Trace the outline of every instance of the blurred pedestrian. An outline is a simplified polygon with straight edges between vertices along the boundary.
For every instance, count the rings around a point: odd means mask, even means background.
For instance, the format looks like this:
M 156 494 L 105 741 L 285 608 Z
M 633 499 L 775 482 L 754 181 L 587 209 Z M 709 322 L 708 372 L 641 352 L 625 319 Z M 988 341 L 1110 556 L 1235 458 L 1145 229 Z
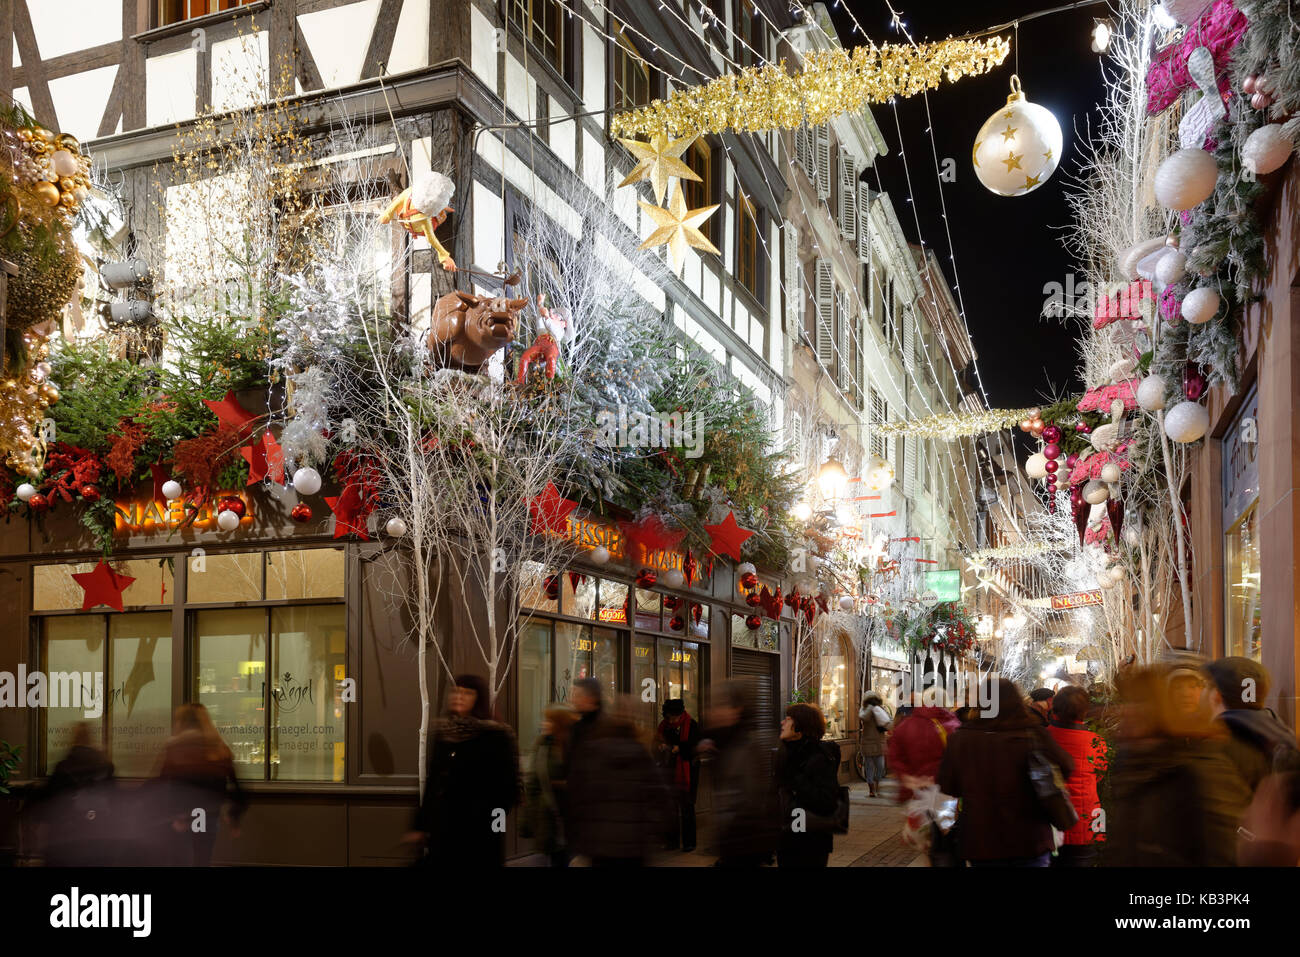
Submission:
M 47 866 L 108 866 L 123 863 L 117 856 L 118 845 L 124 839 L 119 792 L 112 762 L 94 742 L 94 729 L 88 722 L 79 722 L 72 728 L 71 748 L 50 774 L 43 789 L 37 794 L 32 810 L 42 834 L 42 856 Z
M 1205 669 L 1211 681 L 1209 689 L 1211 713 L 1216 721 L 1226 727 L 1228 735 L 1224 745 L 1225 752 L 1253 794 L 1268 774 L 1300 770 L 1300 752 L 1297 748 L 1295 733 L 1280 720 L 1274 712 L 1263 704 L 1270 690 L 1269 674 L 1261 664 L 1245 657 L 1226 657 L 1208 664 Z
M 654 838 L 665 830 L 667 796 L 645 743 L 640 739 L 637 723 L 627 707 L 605 707 L 598 685 L 585 678 L 574 686 L 573 703 L 583 715 L 570 734 L 573 741 L 568 774 L 568 834 L 570 849 L 587 857 L 594 867 L 629 867 L 645 865 Z
M 1237 859 L 1237 830 L 1250 799 L 1249 788 L 1225 752 L 1227 727 L 1212 720 L 1202 667 L 1193 660 L 1180 660 L 1127 669 L 1116 679 L 1121 708 L 1109 781 L 1111 793 L 1104 864 L 1120 866 L 1228 866 Z
M 891 772 L 897 775 L 900 786 L 897 800 L 901 803 L 911 801 L 915 793 L 924 788 L 936 786 L 936 777 L 949 737 L 961 725 L 955 715 L 946 708 L 917 704 L 906 717 L 896 722 L 888 740 L 888 761 Z M 955 851 L 956 835 L 952 830 L 945 832 L 932 822 L 927 847 L 931 867 L 957 866 L 958 861 Z
M 567 796 L 567 771 L 570 731 L 578 716 L 571 707 L 554 705 L 545 710 L 540 735 L 534 750 L 533 763 L 526 789 L 526 804 L 522 830 L 524 837 L 534 839 L 536 850 L 548 856 L 552 867 L 568 867 L 569 855 L 565 831 Z
M 232 753 L 213 724 L 205 705 L 189 702 L 176 708 L 173 725 L 173 736 L 165 743 L 159 779 L 170 807 L 168 817 L 172 832 L 176 835 L 174 864 L 209 866 L 223 815 L 233 837 L 238 837 L 240 820 L 247 806 L 247 799 L 235 772 Z
M 1052 722 L 1048 733 L 1071 758 L 1075 769 L 1066 782 L 1072 804 L 1079 818 L 1078 822 L 1065 832 L 1053 864 L 1064 867 L 1086 867 L 1094 863 L 1098 843 L 1106 839 L 1097 812 L 1100 805 L 1097 786 L 1098 775 L 1106 770 L 1107 750 L 1104 741 L 1083 723 L 1090 708 L 1089 694 L 1080 687 L 1071 685 L 1063 688 L 1054 696 Z
M 859 726 L 861 730 L 860 750 L 864 758 L 864 768 L 870 796 L 879 797 L 879 782 L 885 777 L 885 752 L 886 734 L 892 726 L 890 716 L 885 710 L 880 695 L 871 691 L 863 699 L 859 715 Z
M 735 868 L 758 867 L 770 860 L 776 848 L 777 828 L 774 783 L 772 774 L 774 755 L 757 728 L 751 686 L 740 679 L 732 679 L 715 688 L 709 721 L 701 749 L 712 763 L 713 815 L 718 856 L 715 866 Z
M 787 708 L 782 724 L 776 766 L 776 776 L 781 802 L 781 830 L 778 848 L 778 867 L 826 867 L 833 847 L 833 832 L 829 823 L 835 812 L 839 795 L 838 772 L 838 747 L 823 741 L 826 725 L 821 711 L 811 703 L 794 703 Z
M 696 752 L 699 736 L 698 726 L 686 710 L 683 699 L 677 698 L 665 701 L 662 710 L 663 719 L 658 726 L 655 735 L 655 749 L 657 761 L 664 774 L 674 808 L 666 831 L 665 849 L 669 851 L 680 849 L 685 852 L 692 852 L 697 844 L 695 807 L 699 783 L 699 760 Z
M 435 724 L 428 757 L 425 790 L 410 839 L 425 841 L 428 853 L 423 862 L 457 869 L 503 867 L 505 855 L 506 814 L 520 802 L 518 751 L 512 729 L 493 718 L 487 681 L 475 674 L 456 675 L 449 691 L 447 714 Z
M 1048 867 L 1054 844 L 1052 828 L 1030 777 L 1031 752 L 1041 752 L 1067 779 L 1073 771 L 1073 762 L 1043 728 L 1037 717 L 1031 714 L 1013 681 L 990 678 L 997 686 L 987 686 L 982 699 L 992 703 L 977 720 L 956 730 L 950 737 L 936 779 L 941 792 L 960 800 L 957 828 L 957 852 L 974 866 Z
M 1030 714 L 1038 720 L 1040 726 L 1045 728 L 1049 726 L 1053 700 L 1055 693 L 1051 688 L 1041 687 L 1032 691 L 1029 696 L 1029 704 Z

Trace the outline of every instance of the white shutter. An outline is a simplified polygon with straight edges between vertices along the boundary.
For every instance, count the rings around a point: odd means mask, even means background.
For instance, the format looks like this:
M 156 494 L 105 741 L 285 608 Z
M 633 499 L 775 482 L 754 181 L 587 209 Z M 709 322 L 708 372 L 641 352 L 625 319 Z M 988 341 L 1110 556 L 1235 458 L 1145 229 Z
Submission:
M 910 499 L 915 495 L 916 476 L 916 437 L 908 435 L 902 444 L 904 453 L 904 495 Z
M 857 407 L 861 410 L 863 403 L 863 395 L 865 390 L 864 373 L 864 346 L 863 342 L 865 332 L 863 314 L 861 310 L 854 313 L 853 330 L 853 382 L 857 400 Z
M 833 368 L 834 352 L 834 321 L 835 291 L 832 264 L 827 260 L 819 258 L 816 261 L 816 333 L 815 346 L 818 359 L 828 371 Z
M 831 191 L 831 171 L 830 136 L 828 127 L 824 124 L 814 128 L 814 141 L 815 163 L 817 171 L 817 189 L 820 198 L 824 200 L 830 197 Z
M 837 324 L 837 353 L 836 360 L 837 382 L 839 389 L 846 390 L 850 387 L 851 382 L 850 371 L 851 353 L 849 332 L 852 315 L 850 308 L 851 302 L 848 295 L 844 294 L 838 297 Z
M 791 336 L 797 340 L 803 317 L 803 307 L 805 295 L 803 275 L 798 253 L 798 228 L 787 220 L 784 225 L 784 275 L 782 279 L 786 293 L 787 319 L 787 328 Z
M 858 170 L 855 158 L 849 153 L 842 151 L 840 157 L 839 221 L 842 235 L 852 242 L 855 238 L 857 229 L 858 183 Z
M 811 132 L 804 124 L 794 129 L 795 155 L 795 162 L 803 168 L 810 180 L 815 180 L 815 169 L 812 161 Z
M 914 372 L 915 326 L 915 316 L 911 308 L 905 306 L 901 311 L 901 320 L 903 324 L 903 330 L 902 343 L 904 366 L 909 373 Z
M 871 258 L 870 241 L 870 189 L 865 183 L 859 182 L 857 186 L 857 249 L 859 261 L 869 263 Z

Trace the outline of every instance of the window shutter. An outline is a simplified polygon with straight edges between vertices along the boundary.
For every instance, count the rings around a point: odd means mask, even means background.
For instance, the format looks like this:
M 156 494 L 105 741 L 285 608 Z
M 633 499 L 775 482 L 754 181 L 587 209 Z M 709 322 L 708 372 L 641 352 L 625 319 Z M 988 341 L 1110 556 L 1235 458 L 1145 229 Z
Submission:
M 789 443 L 794 462 L 796 467 L 802 467 L 804 461 L 802 415 L 794 411 L 791 416 L 791 430 L 792 434 Z
M 839 221 L 842 235 L 851 242 L 855 239 L 857 230 L 858 184 L 858 171 L 856 159 L 850 154 L 841 150 L 840 160 Z
M 784 225 L 785 259 L 783 282 L 786 290 L 787 327 L 792 337 L 798 340 L 798 333 L 803 320 L 803 310 L 805 295 L 803 275 L 798 253 L 798 228 L 788 220 Z
M 828 371 L 832 370 L 834 358 L 833 326 L 834 322 L 835 291 L 832 264 L 827 260 L 819 258 L 816 261 L 816 337 L 815 346 L 818 359 Z
M 837 383 L 840 390 L 848 390 L 851 385 L 850 365 L 851 359 L 850 338 L 849 333 L 852 317 L 849 296 L 845 294 L 838 297 L 837 324 L 837 354 L 836 359 Z
M 810 131 L 804 124 L 795 129 L 794 133 L 795 151 L 795 162 L 802 167 L 810 179 L 815 180 L 815 170 L 812 163 L 811 154 Z
M 915 317 L 910 307 L 905 306 L 902 310 L 903 333 L 902 340 L 904 367 L 909 372 L 914 372 L 915 324 Z
M 857 249 L 859 261 L 865 263 L 869 263 L 871 258 L 870 241 L 870 191 L 866 184 L 859 182 L 857 186 Z
M 853 385 L 858 409 L 861 410 L 863 404 L 862 400 L 865 387 L 864 376 L 864 355 L 863 348 L 864 325 L 861 310 L 855 313 L 852 327 L 853 333 L 852 349 L 853 353 Z
M 910 498 L 915 495 L 916 475 L 916 437 L 908 435 L 902 444 L 904 451 L 904 466 L 903 470 L 904 478 L 904 495 Z
M 824 124 L 814 128 L 814 145 L 815 157 L 814 161 L 817 169 L 817 188 L 819 197 L 824 200 L 829 198 L 831 194 L 830 181 L 831 170 L 830 135 L 828 127 Z

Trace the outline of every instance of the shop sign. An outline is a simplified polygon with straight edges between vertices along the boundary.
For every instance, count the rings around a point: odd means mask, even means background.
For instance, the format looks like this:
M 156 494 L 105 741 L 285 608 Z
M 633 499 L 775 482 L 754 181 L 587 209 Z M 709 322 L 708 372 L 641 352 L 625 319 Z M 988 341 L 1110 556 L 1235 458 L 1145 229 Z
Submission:
M 936 593 L 939 603 L 959 602 L 961 598 L 961 574 L 959 569 L 926 571 L 924 575 L 924 591 Z
M 626 624 L 627 620 L 626 610 L 619 608 L 601 608 L 599 611 L 599 620 L 603 622 Z
M 1051 596 L 1051 609 L 1056 610 L 1064 610 L 1093 605 L 1099 605 L 1103 603 L 1102 593 L 1101 589 L 1097 589 L 1082 592 Z
M 568 537 L 578 547 L 588 552 L 602 545 L 608 550 L 612 559 L 619 560 L 625 558 L 624 537 L 620 529 L 614 526 L 575 516 L 571 514 L 568 518 Z M 642 546 L 640 556 L 634 556 L 639 566 L 664 571 L 675 569 L 683 570 L 683 554 L 667 549 L 648 549 Z M 627 622 L 625 616 L 618 621 Z
M 115 501 L 115 531 L 120 534 L 141 535 L 175 530 L 186 524 L 192 512 L 184 499 L 165 501 L 147 499 L 142 501 L 121 500 Z M 238 498 L 244 503 L 246 511 L 243 522 L 247 523 L 253 516 L 253 505 L 249 497 L 242 492 L 224 491 L 215 494 L 199 505 L 197 515 L 190 524 L 198 530 L 208 530 L 216 527 L 217 504 L 224 498 Z
M 1235 420 L 1224 436 L 1222 446 L 1223 519 L 1225 528 L 1231 527 L 1258 497 L 1259 487 L 1258 453 L 1259 439 L 1257 387 L 1251 387 Z

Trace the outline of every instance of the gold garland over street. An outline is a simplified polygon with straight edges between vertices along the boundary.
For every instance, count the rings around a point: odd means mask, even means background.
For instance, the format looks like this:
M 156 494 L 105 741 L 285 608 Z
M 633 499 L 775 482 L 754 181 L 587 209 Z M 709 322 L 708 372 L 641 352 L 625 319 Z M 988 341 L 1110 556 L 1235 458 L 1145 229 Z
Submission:
M 1009 42 L 1003 37 L 983 39 L 951 39 L 918 45 L 902 44 L 808 52 L 803 57 L 803 70 L 790 74 L 784 61 L 727 74 L 700 85 L 676 91 L 641 108 L 614 115 L 610 131 L 616 136 L 667 137 L 671 139 L 727 132 L 762 132 L 823 124 L 840 115 L 897 97 L 907 97 L 968 76 L 982 74 L 1001 64 L 1010 51 Z
M 952 412 L 940 413 L 916 420 L 884 423 L 875 427 L 875 432 L 880 435 L 915 435 L 930 439 L 951 441 L 959 438 L 990 433 L 1012 428 L 1025 419 L 1032 419 L 1037 410 L 1027 409 L 991 409 L 974 412 Z

